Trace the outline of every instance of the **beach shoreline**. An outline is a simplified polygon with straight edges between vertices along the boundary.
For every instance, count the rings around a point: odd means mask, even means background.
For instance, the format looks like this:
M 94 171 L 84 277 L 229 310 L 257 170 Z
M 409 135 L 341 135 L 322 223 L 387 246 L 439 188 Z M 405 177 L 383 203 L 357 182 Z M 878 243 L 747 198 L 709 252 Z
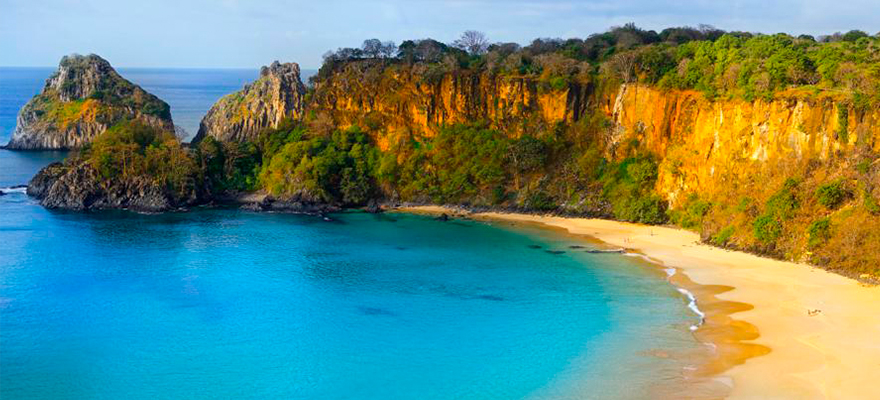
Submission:
M 675 270 L 667 279 L 679 289 L 693 294 L 704 321 L 693 333 L 697 341 L 715 346 L 714 356 L 701 361 L 693 373 L 694 383 L 702 398 L 708 393 L 723 393 L 723 397 L 734 399 L 867 399 L 880 397 L 880 305 L 880 287 L 867 286 L 849 278 L 807 265 L 764 258 L 751 254 L 718 248 L 700 243 L 697 233 L 666 227 L 641 225 L 607 220 L 493 212 L 471 213 L 455 208 L 436 206 L 415 206 L 396 209 L 403 212 L 437 214 L 464 214 L 479 220 L 537 224 L 591 238 L 642 257 L 666 270 Z

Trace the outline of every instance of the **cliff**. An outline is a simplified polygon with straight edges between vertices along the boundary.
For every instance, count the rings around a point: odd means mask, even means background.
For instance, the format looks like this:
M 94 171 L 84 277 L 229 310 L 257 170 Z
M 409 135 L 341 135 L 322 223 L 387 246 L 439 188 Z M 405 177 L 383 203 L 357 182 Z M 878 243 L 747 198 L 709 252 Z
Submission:
M 306 108 L 311 115 L 328 116 L 336 126 L 344 127 L 358 125 L 380 133 L 379 142 L 381 149 L 386 147 L 385 137 L 404 132 L 432 137 L 442 125 L 487 121 L 492 127 L 514 136 L 527 132 L 544 130 L 560 122 L 569 123 L 578 121 L 593 106 L 593 86 L 591 82 L 564 81 L 553 84 L 533 77 L 501 75 L 482 71 L 460 70 L 438 74 L 425 65 L 389 65 L 371 60 L 349 62 L 326 78 L 316 80 L 312 98 Z
M 136 120 L 151 126 L 170 131 L 174 129 L 168 104 L 121 77 L 107 61 L 96 55 L 73 55 L 63 57 L 56 72 L 48 79 L 42 91 L 25 105 L 19 113 L 16 127 L 7 148 L 26 150 L 65 149 L 80 148 L 114 125 L 125 120 Z
M 857 110 L 831 95 L 817 96 L 794 92 L 777 94 L 773 99 L 741 100 L 708 100 L 702 94 L 692 91 L 664 91 L 642 85 L 622 85 L 614 98 L 606 101 L 603 110 L 615 123 L 608 133 L 608 152 L 612 153 L 624 143 L 637 140 L 640 146 L 662 159 L 657 190 L 675 205 L 681 198 L 680 194 L 688 192 L 707 193 L 716 192 L 720 185 L 728 185 L 730 178 L 748 180 L 750 170 L 790 162 L 807 161 L 843 163 L 836 159 L 850 157 L 862 148 L 880 154 L 880 109 Z
M 277 127 L 280 122 L 286 119 L 300 119 L 303 114 L 305 87 L 301 81 L 299 64 L 293 63 L 280 63 L 276 61 L 267 67 L 263 67 L 257 80 L 245 86 L 242 90 L 225 96 L 216 102 L 201 121 L 199 130 L 192 142 L 197 143 L 209 135 L 221 141 L 242 141 L 253 140 L 264 129 Z

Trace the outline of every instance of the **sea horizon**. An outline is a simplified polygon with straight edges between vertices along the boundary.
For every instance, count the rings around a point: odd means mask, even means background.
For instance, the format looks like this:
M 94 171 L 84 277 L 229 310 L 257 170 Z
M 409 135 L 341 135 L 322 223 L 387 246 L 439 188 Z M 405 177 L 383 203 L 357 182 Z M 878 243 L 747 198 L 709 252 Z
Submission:
M 245 84 L 259 77 L 259 68 L 250 69 L 242 68 L 182 68 L 124 67 L 118 69 L 120 75 L 143 87 L 146 91 L 154 93 L 170 104 L 173 122 L 187 131 L 186 141 L 192 139 L 198 131 L 200 121 L 214 103 L 223 96 L 240 90 Z M 10 138 L 15 125 L 15 119 L 20 108 L 42 89 L 43 85 L 57 67 L 14 67 L 0 66 L 0 70 L 33 72 L 25 75 L 5 76 L 0 73 L 0 85 L 5 85 L 8 90 L 0 91 L 0 143 L 5 144 Z M 316 69 L 303 69 L 301 73 L 303 81 L 308 82 L 308 78 L 317 73 Z M 156 72 L 164 75 L 162 79 L 155 79 Z

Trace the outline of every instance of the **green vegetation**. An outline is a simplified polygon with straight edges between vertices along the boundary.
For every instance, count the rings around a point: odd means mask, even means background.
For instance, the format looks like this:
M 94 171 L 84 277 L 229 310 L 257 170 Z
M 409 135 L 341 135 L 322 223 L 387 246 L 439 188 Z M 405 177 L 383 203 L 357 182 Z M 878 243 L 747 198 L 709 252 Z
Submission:
M 701 229 L 704 217 L 708 214 L 712 206 L 710 202 L 700 199 L 696 193 L 691 193 L 681 207 L 670 211 L 669 214 L 671 222 L 686 229 L 697 230 Z
M 754 236 L 761 242 L 766 245 L 770 245 L 775 244 L 776 240 L 782 235 L 782 225 L 778 218 L 772 215 L 764 214 L 756 219 L 754 223 Z
M 868 190 L 866 186 L 863 190 L 863 199 L 865 207 L 870 213 L 876 215 L 880 215 L 880 205 L 874 198 L 869 190 Z
M 667 221 L 666 210 L 666 202 L 655 193 L 654 188 L 657 177 L 657 162 L 650 156 L 637 156 L 624 159 L 623 162 L 606 164 L 607 171 L 602 173 L 603 192 L 605 196 L 611 203 L 614 216 L 620 220 L 653 224 L 659 224 Z
M 196 156 L 201 171 L 212 193 L 251 191 L 258 188 L 257 174 L 259 170 L 261 157 L 257 146 L 253 143 L 222 143 L 211 137 L 207 137 L 198 144 Z
M 821 185 L 816 191 L 816 195 L 819 203 L 829 209 L 836 209 L 846 198 L 849 194 L 844 185 L 844 180 L 837 180 L 833 182 Z
M 822 218 L 811 223 L 807 228 L 808 244 L 809 248 L 815 248 L 827 242 L 831 235 L 830 232 L 830 219 L 826 218 Z
M 717 246 L 723 246 L 727 245 L 730 239 L 735 232 L 735 226 L 729 225 L 724 228 L 711 237 L 710 242 Z
M 782 234 L 783 230 L 783 221 L 791 219 L 799 205 L 796 195 L 796 189 L 798 185 L 798 181 L 789 177 L 785 182 L 782 188 L 768 199 L 765 205 L 764 213 L 755 219 L 753 226 L 754 236 L 762 243 L 766 245 L 773 245 Z
M 395 165 L 388 164 L 384 173 L 385 183 L 395 185 L 394 181 L 387 178 L 396 177 L 401 196 L 412 200 L 427 199 L 439 203 L 454 203 L 470 201 L 485 204 L 494 204 L 500 201 L 504 195 L 503 187 L 508 177 L 504 164 L 505 156 L 508 152 L 509 140 L 500 132 L 481 125 L 455 125 L 442 128 L 435 138 L 425 143 L 411 142 L 399 150 L 407 156 L 403 162 Z M 523 166 L 532 168 L 536 166 L 522 158 Z
M 840 142 L 845 143 L 849 143 L 848 130 L 848 108 L 839 104 L 838 109 L 838 123 L 837 138 Z
M 89 83 L 95 85 L 90 92 L 84 93 L 80 92 L 81 88 L 76 87 L 78 82 L 69 76 L 58 90 L 68 93 L 68 99 L 73 93 L 84 97 L 78 100 L 94 100 L 108 106 L 119 106 L 140 111 L 145 114 L 154 116 L 167 120 L 171 119 L 170 109 L 169 105 L 158 98 L 146 92 L 138 86 L 126 80 L 113 70 L 109 63 L 95 54 L 83 56 L 78 55 L 70 56 L 65 56 L 60 63 L 75 75 L 85 75 L 87 71 L 97 69 L 102 72 L 109 71 L 104 75 L 100 75 L 98 81 Z
M 513 76 L 532 76 L 552 90 L 564 89 L 571 82 L 600 78 L 626 82 L 639 82 L 671 89 L 691 89 L 701 91 L 709 97 L 769 98 L 782 91 L 800 87 L 813 94 L 823 91 L 847 94 L 842 111 L 841 140 L 846 142 L 846 103 L 864 109 L 880 101 L 880 38 L 869 36 L 860 31 L 833 34 L 816 39 L 806 35 L 796 37 L 782 33 L 771 35 L 721 31 L 710 26 L 669 28 L 659 33 L 628 24 L 582 39 L 537 39 L 525 47 L 514 43 L 497 43 L 484 46 L 485 51 L 471 51 L 454 43 L 449 45 L 430 39 L 406 41 L 395 49 L 393 43 L 368 39 L 361 48 L 343 48 L 325 55 L 324 64 L 314 79 L 319 81 L 328 77 L 337 69 L 353 61 L 403 66 L 423 65 L 428 72 L 424 76 L 442 77 L 445 73 L 463 70 Z
M 308 135 L 297 129 L 275 135 L 285 138 L 280 141 L 274 138 L 267 138 L 266 142 L 274 146 L 283 144 L 260 169 L 259 182 L 269 193 L 282 198 L 295 198 L 307 201 L 353 205 L 361 205 L 374 196 L 376 188 L 374 175 L 378 161 L 378 152 L 359 129 L 353 128 L 345 131 L 335 131 L 328 137 Z
M 183 149 L 175 136 L 135 121 L 125 121 L 112 127 L 98 137 L 88 146 L 84 148 L 79 156 L 94 168 L 102 178 L 108 181 L 120 180 L 125 181 L 138 178 L 149 179 L 157 183 L 164 185 L 174 193 L 182 195 L 193 190 L 199 180 L 197 164 L 191 155 Z

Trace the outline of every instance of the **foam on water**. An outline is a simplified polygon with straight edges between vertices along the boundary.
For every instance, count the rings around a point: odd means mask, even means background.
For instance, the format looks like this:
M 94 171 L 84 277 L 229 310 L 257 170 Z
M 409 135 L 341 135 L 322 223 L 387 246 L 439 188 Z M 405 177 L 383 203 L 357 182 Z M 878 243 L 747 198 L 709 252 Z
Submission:
M 0 192 L 2 192 L 5 194 L 17 193 L 22 194 L 26 193 L 27 187 L 18 186 L 16 187 L 0 187 Z

